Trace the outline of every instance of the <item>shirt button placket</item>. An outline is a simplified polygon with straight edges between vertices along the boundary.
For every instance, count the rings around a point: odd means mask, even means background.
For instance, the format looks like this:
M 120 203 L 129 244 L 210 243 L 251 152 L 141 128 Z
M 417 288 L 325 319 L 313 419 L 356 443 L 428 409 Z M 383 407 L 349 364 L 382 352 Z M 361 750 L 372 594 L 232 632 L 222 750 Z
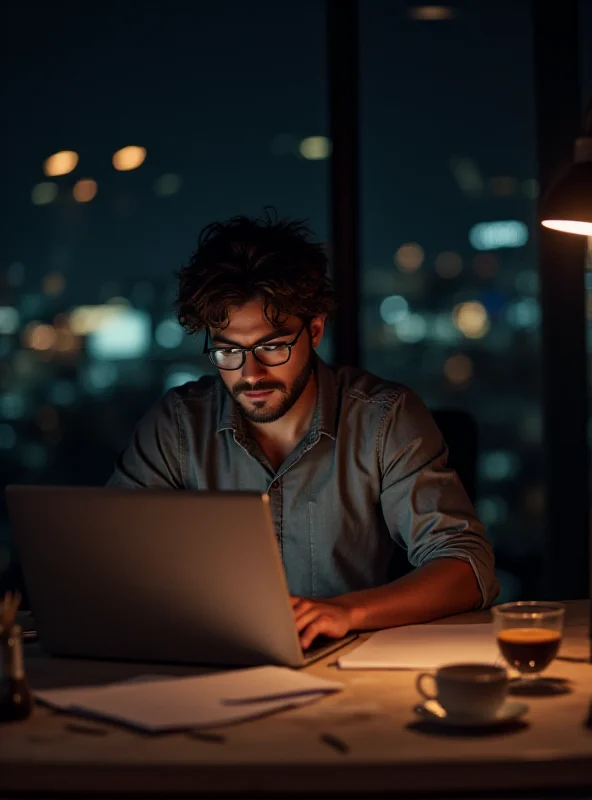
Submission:
M 268 491 L 271 503 L 272 516 L 280 549 L 280 553 L 283 555 L 282 518 L 282 495 L 281 478 L 275 478 L 269 486 Z

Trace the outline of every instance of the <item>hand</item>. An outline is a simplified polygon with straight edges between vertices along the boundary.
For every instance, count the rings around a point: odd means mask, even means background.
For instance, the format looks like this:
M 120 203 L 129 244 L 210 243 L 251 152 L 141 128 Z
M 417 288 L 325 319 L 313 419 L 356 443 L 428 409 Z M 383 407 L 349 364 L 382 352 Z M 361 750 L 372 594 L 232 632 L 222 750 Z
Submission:
M 301 645 L 304 650 L 308 648 L 316 637 L 321 634 L 331 638 L 340 638 L 346 635 L 352 627 L 349 609 L 339 604 L 338 599 L 320 601 L 292 596 L 291 601 L 297 629 L 300 636 Z

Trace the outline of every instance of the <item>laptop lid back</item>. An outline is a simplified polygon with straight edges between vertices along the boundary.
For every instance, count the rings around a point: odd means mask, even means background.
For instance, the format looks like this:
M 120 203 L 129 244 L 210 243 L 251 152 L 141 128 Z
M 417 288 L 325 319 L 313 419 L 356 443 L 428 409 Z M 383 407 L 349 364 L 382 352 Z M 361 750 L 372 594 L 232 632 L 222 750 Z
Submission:
M 303 660 L 267 496 L 249 492 L 208 492 L 90 488 L 11 486 L 6 491 L 8 506 L 41 643 L 52 654 L 128 660 L 239 665 L 278 664 L 301 666 Z

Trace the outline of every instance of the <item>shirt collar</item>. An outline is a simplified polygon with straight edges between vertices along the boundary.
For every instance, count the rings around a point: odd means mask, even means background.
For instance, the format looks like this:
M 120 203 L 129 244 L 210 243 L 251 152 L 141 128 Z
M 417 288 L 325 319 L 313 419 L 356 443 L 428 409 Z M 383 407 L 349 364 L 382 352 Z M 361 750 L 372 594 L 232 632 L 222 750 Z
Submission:
M 317 379 L 317 403 L 310 430 L 310 436 L 317 439 L 319 434 L 325 434 L 334 440 L 336 437 L 336 426 L 337 402 L 335 382 L 332 370 L 316 355 L 314 367 Z M 231 430 L 236 434 L 244 434 L 244 421 L 237 405 L 226 390 L 220 377 L 217 384 L 219 412 L 218 418 L 217 433 L 227 430 Z
M 317 388 L 318 392 L 317 405 L 313 422 L 313 427 L 316 421 L 317 431 L 328 436 L 334 440 L 336 436 L 337 410 L 337 389 L 333 372 L 329 366 L 321 359 L 317 356 L 315 362 L 315 369 L 317 377 Z
M 243 420 L 237 405 L 223 385 L 222 379 L 218 376 L 217 384 L 218 402 L 219 413 L 218 418 L 217 433 L 227 430 L 231 430 L 235 432 L 243 432 Z

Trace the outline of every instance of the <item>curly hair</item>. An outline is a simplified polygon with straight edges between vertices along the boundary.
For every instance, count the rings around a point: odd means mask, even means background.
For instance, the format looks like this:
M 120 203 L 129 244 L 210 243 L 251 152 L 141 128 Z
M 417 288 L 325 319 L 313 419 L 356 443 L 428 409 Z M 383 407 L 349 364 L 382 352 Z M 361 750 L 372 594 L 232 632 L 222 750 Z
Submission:
M 263 299 L 265 316 L 274 327 L 279 327 L 288 316 L 295 315 L 307 320 L 322 315 L 331 316 L 335 309 L 335 295 L 327 274 L 328 259 L 323 245 L 310 239 L 312 233 L 302 220 L 279 219 L 266 208 L 264 217 L 258 219 L 239 215 L 225 222 L 214 222 L 204 228 L 199 236 L 197 249 L 183 268 L 176 274 L 179 284 L 175 307 L 180 324 L 190 333 L 195 333 L 208 326 L 221 329 L 228 325 L 228 310 L 257 298 Z

